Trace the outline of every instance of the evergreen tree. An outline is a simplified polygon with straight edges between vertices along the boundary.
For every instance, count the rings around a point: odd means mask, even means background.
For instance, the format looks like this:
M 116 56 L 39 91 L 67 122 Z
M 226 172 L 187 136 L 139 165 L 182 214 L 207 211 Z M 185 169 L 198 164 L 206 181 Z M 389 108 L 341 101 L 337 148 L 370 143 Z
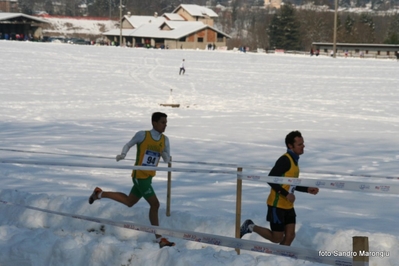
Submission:
M 395 14 L 392 18 L 387 32 L 387 35 L 384 41 L 385 44 L 399 44 L 399 14 Z
M 89 16 L 106 17 L 108 16 L 109 12 L 109 4 L 110 6 L 109 0 L 90 0 L 90 3 L 88 0 L 88 12 Z
M 375 24 L 371 15 L 367 13 L 361 13 L 359 19 L 359 20 L 356 26 L 357 35 L 357 41 L 355 42 L 364 43 L 374 43 L 375 39 Z
M 46 0 L 44 3 L 44 11 L 51 15 L 55 14 L 54 13 L 53 1 L 51 0 Z
M 346 18 L 344 25 L 345 30 L 346 34 L 351 35 L 353 32 L 354 24 L 355 20 L 348 14 L 348 16 Z
M 348 43 L 352 43 L 356 42 L 355 39 L 355 19 L 349 14 L 348 14 L 344 22 L 343 27 L 344 34 L 343 35 L 343 39 L 339 41 L 341 42 Z
M 34 6 L 36 3 L 36 1 L 34 0 L 19 0 L 19 2 L 18 3 L 22 13 L 30 15 L 32 15 L 34 10 Z
M 288 50 L 300 50 L 300 24 L 296 17 L 295 10 L 293 6 L 289 4 L 282 6 L 280 10 L 273 16 L 269 29 L 269 33 L 270 47 Z

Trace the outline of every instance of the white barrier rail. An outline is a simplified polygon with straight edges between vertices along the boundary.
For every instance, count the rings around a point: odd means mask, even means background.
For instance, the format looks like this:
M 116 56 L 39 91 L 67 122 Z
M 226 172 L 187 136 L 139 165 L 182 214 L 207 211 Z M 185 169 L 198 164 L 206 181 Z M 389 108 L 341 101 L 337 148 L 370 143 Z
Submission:
M 327 189 L 346 190 L 352 191 L 373 193 L 392 194 L 399 194 L 399 184 L 388 183 L 380 182 L 373 182 L 353 181 L 330 179 L 316 179 L 296 178 L 278 177 L 270 176 L 248 175 L 241 175 L 240 178 L 243 179 L 271 183 L 283 184 L 287 184 L 295 186 L 302 186 L 323 188 Z
M 121 169 L 136 170 L 151 170 L 171 172 L 203 173 L 214 174 L 230 174 L 235 175 L 244 180 L 248 180 L 262 182 L 282 184 L 287 184 L 299 186 L 308 186 L 329 189 L 374 193 L 391 194 L 399 194 L 399 183 L 393 182 L 381 182 L 355 181 L 351 181 L 331 179 L 321 179 L 297 178 L 276 177 L 272 176 L 254 175 L 253 174 L 247 175 L 242 172 L 235 171 L 198 169 L 186 168 L 162 167 L 133 166 L 129 165 L 123 165 L 122 163 L 106 164 L 84 163 L 80 163 L 76 162 L 72 163 L 64 162 L 47 162 L 28 160 L 0 159 L 0 163 L 25 164 L 37 165 L 62 166 L 96 168 Z
M 23 164 L 37 165 L 58 166 L 80 167 L 91 168 L 97 168 L 116 169 L 139 170 L 147 170 L 166 171 L 179 172 L 202 173 L 211 173 L 232 174 L 236 174 L 237 172 L 232 170 L 228 171 L 218 170 L 194 169 L 186 168 L 180 168 L 158 167 L 140 166 L 124 165 L 123 162 L 108 164 L 83 163 L 74 162 L 72 163 L 65 162 L 61 162 L 53 161 L 55 162 L 47 161 L 45 162 L 32 160 L 4 159 L 0 159 L 0 163 Z
M 98 156 L 94 155 L 77 154 L 61 153 L 49 152 L 31 151 L 15 149 L 0 148 L 0 151 L 4 151 L 15 152 L 24 153 L 43 154 L 50 155 L 67 156 L 78 157 L 91 158 L 110 159 L 115 159 L 115 157 Z M 132 159 L 127 159 L 130 160 L 134 160 Z
M 171 229 L 148 225 L 145 225 L 128 222 L 120 222 L 111 220 L 61 212 L 44 209 L 26 205 L 18 204 L 0 200 L 0 203 L 16 206 L 24 208 L 77 219 L 129 229 L 150 233 L 163 235 L 182 239 L 202 243 L 233 248 L 238 248 L 256 252 L 257 252 L 288 257 L 294 259 L 298 259 L 331 265 L 342 266 L 352 266 L 353 257 L 334 256 L 330 257 L 324 256 L 319 256 L 319 252 L 314 250 L 279 245 L 253 241 L 240 239 L 197 232 L 178 229 Z
M 333 175 L 345 176 L 358 177 L 378 178 L 387 179 L 395 179 L 399 180 L 399 176 L 385 176 L 375 175 L 363 174 L 349 173 L 341 172 L 325 171 L 319 170 L 315 171 L 309 170 L 305 170 L 307 171 L 301 171 L 302 174 L 312 174 Z M 225 167 L 241 168 L 245 169 L 258 170 L 265 171 L 269 171 L 273 168 L 251 165 L 234 164 L 214 163 L 206 162 L 184 161 L 173 161 L 173 163 L 193 164 L 202 165 L 207 165 Z
M 181 161 L 177 160 L 172 162 L 176 163 L 189 164 L 206 165 L 224 167 L 242 168 L 249 169 L 266 171 L 270 171 L 271 168 L 261 166 L 249 165 L 230 164 L 222 163 L 203 162 L 189 161 Z M 111 157 L 91 155 L 77 154 L 59 153 L 49 152 L 31 151 L 15 149 L 0 148 L 0 151 L 5 151 L 25 153 L 44 154 L 50 155 L 67 156 L 77 157 L 106 159 L 115 160 L 115 157 Z M 378 178 L 391 179 L 395 179 L 399 180 L 399 176 L 385 176 L 364 174 L 348 173 L 342 172 L 324 171 L 320 170 L 314 171 L 308 170 L 301 173 L 305 174 L 308 173 L 312 174 L 335 175 L 344 176 L 361 177 Z M 136 161 L 133 159 L 126 158 L 123 160 L 132 161 Z M 163 163 L 162 161 L 159 163 Z

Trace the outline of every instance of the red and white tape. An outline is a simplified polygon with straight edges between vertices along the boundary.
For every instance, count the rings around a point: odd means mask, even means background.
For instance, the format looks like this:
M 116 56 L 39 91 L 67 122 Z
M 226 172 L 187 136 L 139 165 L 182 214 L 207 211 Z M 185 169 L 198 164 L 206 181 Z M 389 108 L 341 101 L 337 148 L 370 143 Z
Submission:
M 0 200 L 0 203 L 12 206 L 16 206 L 57 215 L 103 224 L 144 232 L 162 235 L 202 243 L 233 248 L 237 248 L 245 250 L 275 255 L 288 257 L 293 259 L 297 259 L 315 262 L 324 264 L 340 266 L 351 266 L 353 258 L 351 257 L 335 256 L 320 256 L 318 251 L 307 249 L 273 244 L 240 239 L 235 238 L 190 231 L 178 229 L 171 229 L 155 226 L 138 224 L 129 222 L 108 220 L 108 219 L 90 217 L 77 214 L 72 214 L 49 210 L 26 205 L 18 204 Z

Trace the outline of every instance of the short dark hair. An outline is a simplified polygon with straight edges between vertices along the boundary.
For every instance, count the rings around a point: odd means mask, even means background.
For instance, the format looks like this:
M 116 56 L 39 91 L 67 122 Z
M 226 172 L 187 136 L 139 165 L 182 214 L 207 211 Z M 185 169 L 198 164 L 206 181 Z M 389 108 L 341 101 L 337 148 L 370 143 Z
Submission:
M 159 112 L 154 112 L 152 115 L 152 120 L 150 121 L 154 122 L 157 122 L 163 117 L 167 118 L 167 115 L 165 113 Z
M 289 145 L 294 145 L 295 141 L 295 138 L 298 137 L 302 137 L 301 132 L 297 131 L 293 131 L 288 134 L 287 135 L 285 139 L 285 143 L 287 148 L 289 148 L 288 145 L 291 144 Z

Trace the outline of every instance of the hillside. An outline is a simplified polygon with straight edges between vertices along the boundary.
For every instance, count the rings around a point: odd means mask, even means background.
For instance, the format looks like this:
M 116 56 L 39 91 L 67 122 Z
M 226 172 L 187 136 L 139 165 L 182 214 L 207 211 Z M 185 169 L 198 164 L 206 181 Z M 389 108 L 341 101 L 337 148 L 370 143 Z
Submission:
M 43 34 L 46 36 L 54 36 L 73 37 L 77 37 L 86 39 L 95 40 L 102 37 L 102 33 L 118 27 L 119 23 L 120 22 L 111 20 L 99 18 L 79 17 L 70 17 L 52 16 L 48 16 L 44 18 L 51 23 L 43 27 Z

